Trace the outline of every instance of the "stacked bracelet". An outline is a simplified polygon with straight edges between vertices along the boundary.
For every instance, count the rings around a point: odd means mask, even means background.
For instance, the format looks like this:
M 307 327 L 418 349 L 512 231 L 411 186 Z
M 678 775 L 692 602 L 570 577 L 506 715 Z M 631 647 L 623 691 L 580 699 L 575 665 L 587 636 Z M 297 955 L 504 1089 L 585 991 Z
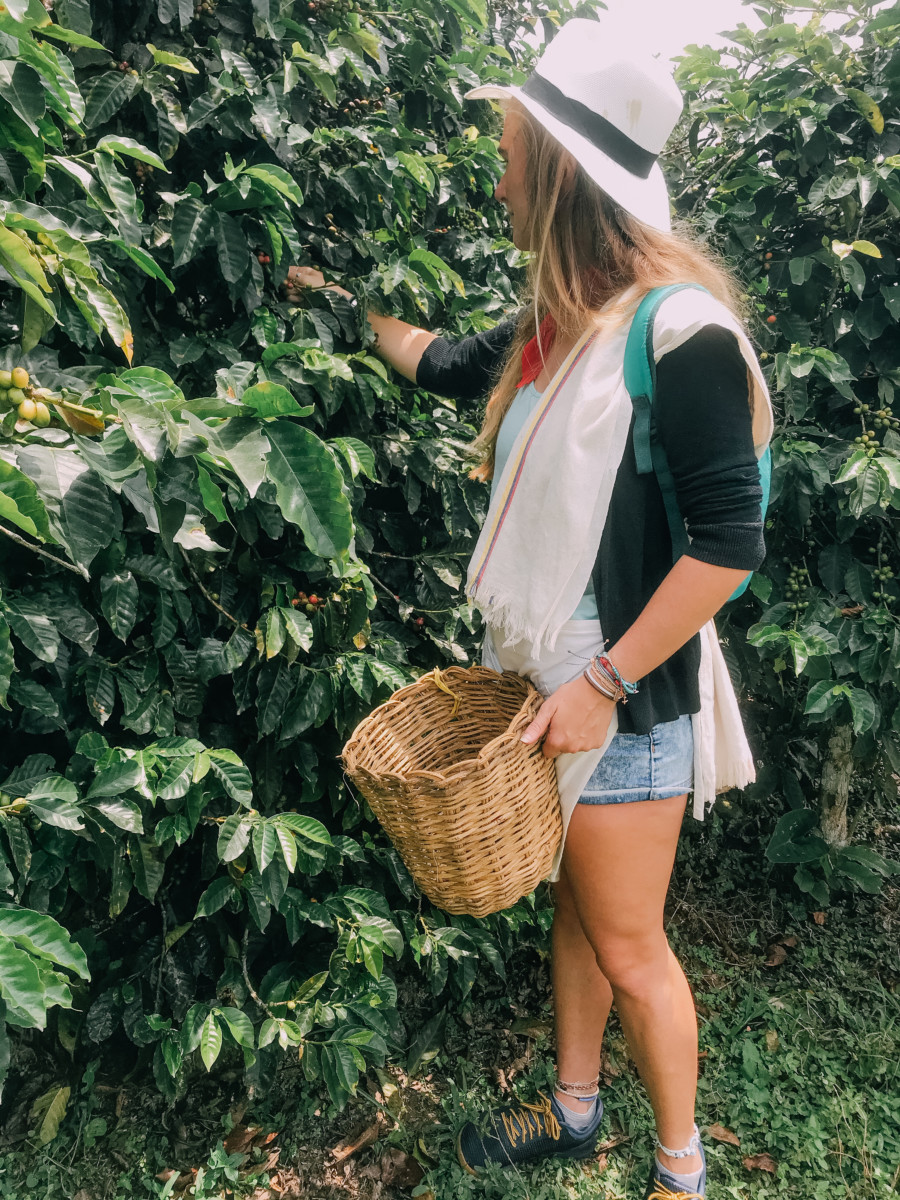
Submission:
M 603 655 L 597 655 L 592 658 L 590 663 L 583 673 L 587 681 L 602 695 L 615 703 L 627 703 L 629 697 L 638 693 L 638 685 L 625 680 L 609 658 Z
M 638 685 L 624 680 L 618 670 L 608 657 L 604 655 L 596 656 L 596 661 L 601 669 L 629 696 L 637 694 L 638 690 Z
M 605 678 L 600 678 L 593 672 L 593 663 L 583 671 L 583 676 L 594 689 L 605 698 L 615 703 L 621 700 L 627 703 L 627 697 L 623 690 L 615 685 L 609 686 Z

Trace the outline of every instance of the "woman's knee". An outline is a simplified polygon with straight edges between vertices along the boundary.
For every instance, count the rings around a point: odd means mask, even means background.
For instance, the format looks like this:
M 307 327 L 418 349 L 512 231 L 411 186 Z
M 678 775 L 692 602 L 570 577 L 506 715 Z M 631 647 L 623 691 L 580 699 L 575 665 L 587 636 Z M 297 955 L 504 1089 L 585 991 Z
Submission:
M 644 938 L 636 937 L 620 940 L 599 938 L 594 946 L 595 955 L 599 967 L 609 982 L 614 993 L 638 999 L 658 991 L 663 986 L 668 973 L 670 951 L 664 934 L 660 932 L 657 936 Z

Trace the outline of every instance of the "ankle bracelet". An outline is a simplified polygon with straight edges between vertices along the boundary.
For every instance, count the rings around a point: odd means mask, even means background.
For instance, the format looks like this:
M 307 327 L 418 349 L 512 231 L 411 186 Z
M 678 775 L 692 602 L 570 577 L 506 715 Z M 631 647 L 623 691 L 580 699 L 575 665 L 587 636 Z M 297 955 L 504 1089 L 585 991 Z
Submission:
M 656 1147 L 669 1157 L 676 1159 L 686 1158 L 700 1153 L 700 1139 L 698 1127 L 694 1124 L 694 1133 L 688 1146 L 679 1150 L 672 1150 L 662 1144 L 657 1136 L 656 1142 Z
M 576 1082 L 572 1083 L 561 1080 L 557 1077 L 556 1089 L 564 1094 L 584 1098 L 584 1093 L 590 1093 L 591 1097 L 598 1092 L 599 1074 L 593 1080 L 585 1083 Z

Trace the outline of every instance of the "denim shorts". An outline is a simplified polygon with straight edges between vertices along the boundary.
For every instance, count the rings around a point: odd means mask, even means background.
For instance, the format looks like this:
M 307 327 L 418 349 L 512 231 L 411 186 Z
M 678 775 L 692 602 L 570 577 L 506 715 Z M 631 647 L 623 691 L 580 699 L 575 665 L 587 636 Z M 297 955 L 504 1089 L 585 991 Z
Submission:
M 578 803 L 584 804 L 615 804 L 672 798 L 690 792 L 693 784 L 693 742 L 692 721 L 690 715 L 682 715 L 673 721 L 658 724 L 647 734 L 617 733 L 587 783 Z

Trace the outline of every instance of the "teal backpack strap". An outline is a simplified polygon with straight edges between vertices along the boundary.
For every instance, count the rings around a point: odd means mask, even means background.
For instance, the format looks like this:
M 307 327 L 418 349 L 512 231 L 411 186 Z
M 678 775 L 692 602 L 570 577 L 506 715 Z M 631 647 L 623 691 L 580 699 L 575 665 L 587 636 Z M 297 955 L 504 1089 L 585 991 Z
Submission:
M 653 345 L 654 322 L 659 306 L 670 296 L 687 288 L 705 290 L 694 284 L 676 284 L 653 289 L 643 298 L 634 316 L 626 345 L 624 365 L 624 380 L 635 411 L 633 443 L 638 475 L 655 472 L 662 493 L 673 546 L 673 557 L 677 558 L 687 550 L 689 542 L 683 519 L 678 508 L 675 487 L 663 448 L 653 434 L 653 416 L 652 407 L 656 381 L 656 366 Z
M 654 322 L 659 307 L 667 297 L 690 286 L 705 291 L 700 285 L 680 284 L 654 289 L 645 296 L 635 313 L 626 345 L 624 368 L 624 380 L 635 411 L 633 441 L 637 474 L 655 473 L 662 494 L 673 547 L 673 562 L 685 553 L 690 544 L 683 518 L 678 508 L 675 486 L 663 447 L 654 435 L 652 406 L 656 382 L 656 367 L 653 343 Z M 764 518 L 768 507 L 771 485 L 772 463 L 771 451 L 768 447 L 759 462 L 762 497 L 761 510 Z M 750 572 L 729 599 L 736 599 L 747 589 L 751 576 Z

